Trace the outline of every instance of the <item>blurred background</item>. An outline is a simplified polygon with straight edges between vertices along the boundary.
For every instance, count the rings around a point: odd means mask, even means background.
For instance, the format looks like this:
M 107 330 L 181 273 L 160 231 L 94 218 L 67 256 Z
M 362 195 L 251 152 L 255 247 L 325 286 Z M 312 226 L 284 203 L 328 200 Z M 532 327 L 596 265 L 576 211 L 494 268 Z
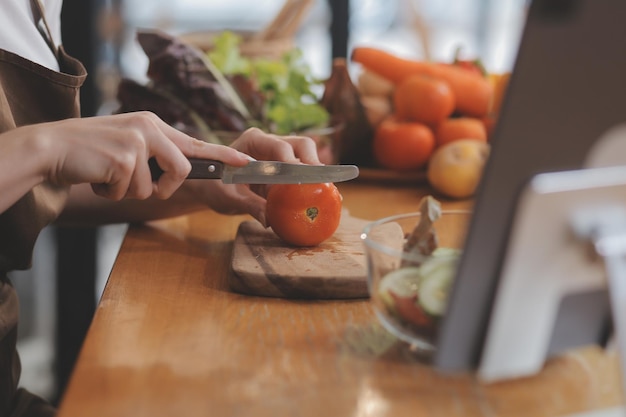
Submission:
M 329 75 L 333 57 L 349 57 L 353 45 L 378 46 L 411 58 L 451 61 L 458 47 L 465 57 L 479 57 L 488 71 L 501 72 L 512 69 L 524 20 L 527 0 L 311 0 L 312 4 L 302 16 L 292 36 L 295 45 L 301 49 L 315 76 L 323 79 Z M 91 229 L 62 228 L 52 227 L 45 230 L 38 241 L 32 270 L 13 274 L 13 279 L 21 298 L 21 321 L 19 347 L 23 365 L 22 385 L 55 403 L 61 396 L 128 225 L 121 224 Z M 69 52 L 83 61 L 90 75 L 82 91 L 83 115 L 109 114 L 117 108 L 116 96 L 118 83 L 122 76 L 144 82 L 148 61 L 134 37 L 138 28 L 157 28 L 174 35 L 183 35 L 231 30 L 257 32 L 267 28 L 285 5 L 287 0 L 180 0 L 176 2 L 161 0 L 65 0 L 63 12 L 63 43 Z M 356 77 L 359 68 L 351 64 L 348 71 Z

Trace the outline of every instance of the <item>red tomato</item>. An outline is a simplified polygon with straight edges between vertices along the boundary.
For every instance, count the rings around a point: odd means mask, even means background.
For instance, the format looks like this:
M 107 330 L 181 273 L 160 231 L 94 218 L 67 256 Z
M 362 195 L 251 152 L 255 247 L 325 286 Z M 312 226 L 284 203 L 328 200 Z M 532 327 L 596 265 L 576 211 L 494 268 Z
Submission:
M 381 123 L 376 130 L 372 145 L 374 157 L 380 166 L 391 170 L 402 171 L 416 170 L 424 167 L 427 163 L 435 147 L 435 139 L 433 131 L 427 126 L 421 123 L 413 122 L 398 122 L 395 118 L 391 117 Z
M 487 141 L 487 132 L 486 127 L 482 119 L 467 117 L 459 117 L 457 118 L 449 118 L 440 123 L 435 130 L 435 138 L 437 146 L 441 146 L 459 139 L 473 139 L 485 142 Z
M 453 63 L 453 65 L 459 66 L 459 67 L 474 73 L 483 77 L 487 77 L 487 72 L 483 64 L 479 59 L 473 60 L 462 60 L 456 59 Z
M 304 247 L 318 245 L 332 236 L 339 225 L 342 207 L 342 197 L 334 183 L 323 183 L 321 184 L 278 184 L 271 187 L 267 195 L 266 219 L 273 231 L 284 241 L 292 245 Z

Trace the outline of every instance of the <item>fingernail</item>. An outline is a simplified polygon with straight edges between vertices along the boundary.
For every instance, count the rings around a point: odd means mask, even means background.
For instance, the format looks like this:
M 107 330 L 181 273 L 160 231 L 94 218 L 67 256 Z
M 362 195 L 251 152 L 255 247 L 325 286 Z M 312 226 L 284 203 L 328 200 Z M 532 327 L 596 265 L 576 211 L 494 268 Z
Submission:
M 256 161 L 256 159 L 247 154 L 243 153 L 244 152 L 239 152 L 240 154 L 241 155 L 246 159 L 250 161 Z

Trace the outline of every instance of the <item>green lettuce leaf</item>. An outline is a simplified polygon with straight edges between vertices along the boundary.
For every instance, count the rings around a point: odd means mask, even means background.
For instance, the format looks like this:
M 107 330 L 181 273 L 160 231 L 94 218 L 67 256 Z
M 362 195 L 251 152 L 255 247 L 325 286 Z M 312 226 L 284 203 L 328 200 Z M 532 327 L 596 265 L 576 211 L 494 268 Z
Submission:
M 299 132 L 308 129 L 328 126 L 329 115 L 325 108 L 319 104 L 319 99 L 314 90 L 323 86 L 323 81 L 314 79 L 310 68 L 304 60 L 301 49 L 295 48 L 287 52 L 279 59 L 250 59 L 241 55 L 239 47 L 242 41 L 241 37 L 229 31 L 225 31 L 216 37 L 214 42 L 215 48 L 207 54 L 211 60 L 220 71 L 227 75 L 241 74 L 250 78 L 265 98 L 265 104 L 266 130 L 279 134 L 286 134 Z

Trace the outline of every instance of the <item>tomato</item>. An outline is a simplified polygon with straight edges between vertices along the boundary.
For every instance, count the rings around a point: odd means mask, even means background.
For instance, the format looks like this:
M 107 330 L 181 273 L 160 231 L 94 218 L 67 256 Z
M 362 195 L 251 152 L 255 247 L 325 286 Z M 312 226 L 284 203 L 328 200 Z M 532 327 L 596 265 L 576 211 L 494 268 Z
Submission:
M 391 117 L 381 123 L 376 130 L 373 142 L 373 153 L 378 164 L 384 168 L 400 171 L 416 170 L 426 165 L 435 147 L 435 140 L 433 131 L 427 126 L 423 124 L 414 122 L 398 122 L 395 118 Z
M 342 207 L 342 197 L 336 186 L 332 183 L 323 183 L 319 184 L 278 184 L 271 187 L 267 195 L 266 217 L 268 224 L 276 234 L 285 242 L 295 246 L 307 247 L 318 245 L 332 236 L 335 232 L 339 225 Z
M 445 120 L 438 125 L 435 131 L 435 137 L 437 146 L 442 146 L 453 141 L 463 139 L 473 139 L 485 142 L 487 141 L 487 131 L 484 123 L 481 119 L 469 117 L 460 117 L 458 118 L 450 118 Z
M 461 50 L 459 47 L 455 52 L 454 58 L 452 64 L 466 70 L 474 73 L 483 77 L 488 77 L 488 73 L 484 65 L 480 59 L 460 59 Z
M 416 294 L 411 297 L 401 297 L 392 292 L 390 294 L 394 302 L 395 307 L 399 316 L 404 320 L 408 321 L 408 322 L 420 327 L 424 327 L 432 325 L 432 319 L 422 308 L 418 306 Z
M 417 74 L 409 77 L 398 85 L 394 91 L 394 110 L 399 120 L 420 122 L 430 125 L 436 125 L 450 116 L 453 112 L 455 108 L 455 98 L 452 90 L 448 83 L 438 78 Z
M 453 64 L 459 67 L 474 73 L 483 77 L 487 77 L 488 75 L 486 69 L 482 63 L 479 59 L 473 60 L 460 60 L 458 59 L 453 62 Z

